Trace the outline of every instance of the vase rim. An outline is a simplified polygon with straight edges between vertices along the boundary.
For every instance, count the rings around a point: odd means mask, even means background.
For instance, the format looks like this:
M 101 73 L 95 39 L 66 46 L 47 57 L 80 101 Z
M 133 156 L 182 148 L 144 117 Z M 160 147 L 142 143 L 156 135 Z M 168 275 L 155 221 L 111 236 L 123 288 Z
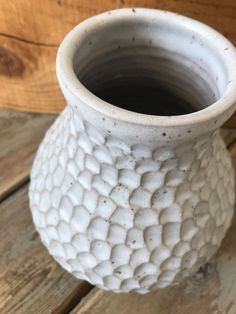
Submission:
M 235 109 L 236 101 L 236 50 L 232 43 L 218 32 L 205 24 L 185 16 L 170 12 L 155 9 L 139 8 L 122 8 L 99 14 L 88 19 L 79 24 L 67 34 L 58 49 L 56 67 L 59 83 L 64 94 L 75 99 L 82 102 L 96 111 L 101 113 L 106 116 L 126 123 L 137 124 L 147 126 L 170 127 L 189 125 L 196 125 L 201 122 L 215 121 L 219 117 L 229 111 L 229 114 L 224 120 L 230 116 Z M 121 108 L 105 101 L 99 98 L 85 87 L 76 76 L 73 67 L 73 58 L 78 48 L 80 39 L 85 37 L 88 32 L 96 30 L 97 25 L 107 23 L 108 26 L 122 18 L 133 19 L 134 17 L 150 19 L 161 19 L 166 25 L 174 23 L 186 29 L 190 32 L 201 35 L 215 48 L 227 72 L 227 78 L 229 83 L 224 92 L 217 101 L 203 109 L 190 113 L 180 115 L 166 116 L 153 115 L 141 113 Z

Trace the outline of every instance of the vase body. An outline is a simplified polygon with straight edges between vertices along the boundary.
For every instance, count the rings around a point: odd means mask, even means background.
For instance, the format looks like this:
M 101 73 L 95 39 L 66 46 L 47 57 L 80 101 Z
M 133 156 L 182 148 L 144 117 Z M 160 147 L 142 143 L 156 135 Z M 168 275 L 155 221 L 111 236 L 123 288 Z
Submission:
M 202 122 L 177 127 L 145 126 L 138 122 L 134 125 L 120 120 L 87 107 L 83 101 L 70 98 L 64 85 L 64 93 L 69 104 L 48 131 L 37 153 L 32 170 L 29 194 L 33 220 L 42 241 L 56 261 L 78 278 L 86 280 L 98 287 L 116 292 L 128 292 L 133 291 L 144 293 L 177 283 L 198 270 L 200 266 L 209 260 L 218 248 L 231 222 L 234 206 L 234 173 L 229 156 L 219 132 L 219 127 L 232 112 L 232 108 L 220 114 L 219 119 L 210 123 Z

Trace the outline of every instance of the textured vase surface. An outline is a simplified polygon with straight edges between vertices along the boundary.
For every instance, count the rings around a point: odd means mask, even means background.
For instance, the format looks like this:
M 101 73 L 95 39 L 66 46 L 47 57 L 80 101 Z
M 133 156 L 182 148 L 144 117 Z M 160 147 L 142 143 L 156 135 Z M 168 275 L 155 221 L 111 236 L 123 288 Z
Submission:
M 234 208 L 234 171 L 227 151 L 218 129 L 234 111 L 235 95 L 235 70 L 225 71 L 236 64 L 235 50 L 229 42 L 213 30 L 202 24 L 177 15 L 160 11 L 140 9 L 126 9 L 105 13 L 82 23 L 67 36 L 58 52 L 57 71 L 60 84 L 68 104 L 48 131 L 38 150 L 32 169 L 29 194 L 32 213 L 34 223 L 43 243 L 58 263 L 78 278 L 85 280 L 101 288 L 117 292 L 128 292 L 133 291 L 144 293 L 177 283 L 198 270 L 200 266 L 208 261 L 216 251 L 230 225 Z M 78 70 L 83 71 L 90 64 L 85 62 L 90 50 L 102 54 L 106 49 L 95 50 L 104 37 L 96 38 L 93 32 L 95 25 L 106 30 L 110 22 L 116 25 L 123 19 L 127 21 L 149 21 L 159 17 L 164 31 L 169 25 L 175 28 L 179 25 L 186 28 L 187 35 L 183 39 L 192 49 L 187 56 L 191 61 L 192 51 L 199 51 L 199 59 L 205 57 L 207 64 L 211 42 L 205 49 L 203 33 L 207 33 L 220 51 L 215 53 L 215 68 L 206 75 L 214 75 L 215 93 L 215 103 L 191 114 L 175 116 L 152 116 L 133 112 L 112 106 L 89 92 L 77 79 L 76 66 L 82 62 L 86 65 Z M 139 46 L 140 29 L 126 35 Z M 155 35 L 151 29 L 151 46 L 158 46 L 162 35 Z M 174 44 L 165 39 L 164 45 L 167 53 Z M 79 46 L 84 47 L 79 58 L 73 58 Z M 141 32 L 141 37 L 150 43 L 149 33 Z M 113 45 L 121 46 L 127 42 L 117 40 Z M 183 47 L 173 47 L 177 55 Z M 227 87 L 230 79 L 232 86 Z M 181 36 L 176 32 L 177 39 Z M 127 36 L 121 32 L 120 36 Z M 186 38 L 189 34 L 188 44 Z

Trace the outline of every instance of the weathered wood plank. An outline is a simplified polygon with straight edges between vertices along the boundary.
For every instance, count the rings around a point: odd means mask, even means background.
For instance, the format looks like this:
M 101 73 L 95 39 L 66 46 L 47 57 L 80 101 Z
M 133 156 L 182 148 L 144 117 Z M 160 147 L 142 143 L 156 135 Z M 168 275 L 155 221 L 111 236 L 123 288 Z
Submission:
M 0 310 L 1 314 L 8 313 L 20 314 L 25 313 L 29 314 L 32 313 L 65 313 L 71 309 L 91 288 L 89 284 L 78 280 L 63 270 L 53 259 L 48 253 L 41 243 L 33 226 L 28 205 L 28 185 L 26 185 L 6 199 L 0 206 L 0 240 Z
M 35 152 L 45 132 L 55 118 L 55 116 L 49 115 L 43 115 L 29 114 L 10 111 L 0 111 L 0 201 L 28 179 L 30 170 Z
M 147 7 L 168 10 L 189 16 L 204 22 L 215 28 L 221 32 L 236 44 L 236 0 L 167 0 L 105 0 L 95 1 L 73 0 L 40 0 L 34 1 L 14 0 L 8 1 L 0 0 L 0 83 L 1 87 L 0 96 L 0 107 L 29 111 L 59 113 L 66 104 L 59 90 L 55 73 L 55 59 L 57 47 L 67 32 L 84 19 L 102 12 L 117 8 L 126 7 Z
M 4 37 L 0 35 L 0 84 L 1 88 L 0 93 L 0 108 L 7 108 L 30 112 L 47 112 L 51 113 L 60 112 L 65 106 L 65 101 L 60 91 L 58 83 L 56 78 L 55 65 L 56 54 L 57 48 L 37 45 L 20 41 L 13 38 Z
M 236 9 L 236 4 L 234 0 L 190 0 L 158 0 L 102 0 L 98 1 L 68 0 L 59 0 L 55 1 L 47 0 L 30 1 L 18 0 L 12 0 L 9 2 L 2 0 L 0 2 L 0 33 L 12 36 L 28 41 L 35 42 L 37 45 L 52 46 L 58 45 L 67 32 L 74 26 L 83 20 L 91 16 L 99 13 L 117 8 L 128 7 L 147 7 L 168 10 L 189 16 L 200 20 L 210 25 L 223 33 L 236 43 L 236 23 L 235 19 Z
M 83 314 L 87 313 L 92 314 L 108 313 L 117 314 L 135 314 L 140 313 L 157 314 L 187 314 L 191 313 L 206 314 L 236 314 L 236 261 L 236 214 L 234 215 L 232 225 L 225 238 L 220 249 L 217 254 L 207 266 L 200 272 L 180 286 L 162 289 L 156 292 L 145 295 L 131 294 L 115 294 L 107 292 L 94 288 L 84 299 L 70 314 Z M 232 157 L 235 169 L 236 169 L 236 143 L 229 149 Z

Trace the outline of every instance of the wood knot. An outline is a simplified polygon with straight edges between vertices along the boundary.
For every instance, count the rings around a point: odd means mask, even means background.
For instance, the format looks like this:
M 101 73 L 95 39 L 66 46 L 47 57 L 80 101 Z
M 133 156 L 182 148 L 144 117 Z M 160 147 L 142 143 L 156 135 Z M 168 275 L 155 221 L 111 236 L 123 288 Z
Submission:
M 10 51 L 2 46 L 0 46 L 0 75 L 3 75 L 8 77 L 17 76 L 21 76 L 23 73 L 25 69 L 25 65 L 24 64 L 20 58 Z

